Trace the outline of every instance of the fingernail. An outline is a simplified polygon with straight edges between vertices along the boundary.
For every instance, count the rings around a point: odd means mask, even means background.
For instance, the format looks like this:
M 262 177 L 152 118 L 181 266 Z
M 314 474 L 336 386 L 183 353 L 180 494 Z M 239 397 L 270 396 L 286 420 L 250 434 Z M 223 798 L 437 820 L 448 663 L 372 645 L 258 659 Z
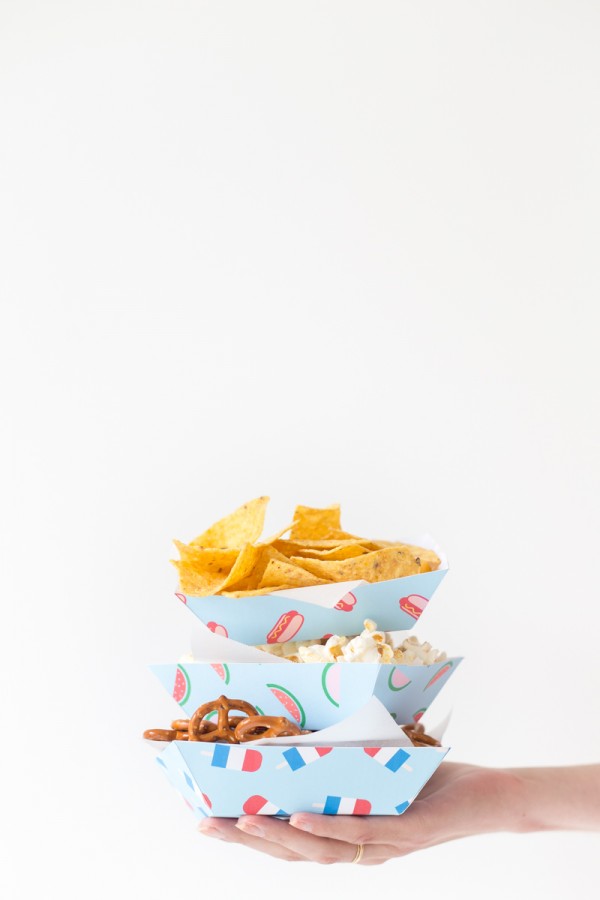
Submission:
M 212 837 L 218 838 L 222 837 L 222 832 L 209 820 L 205 818 L 198 826 L 198 830 L 203 834 L 207 836 Z
M 248 822 L 241 818 L 236 824 L 236 826 L 245 833 L 255 836 L 260 837 L 264 837 L 264 830 L 260 826 L 253 823 Z
M 300 830 L 308 832 L 312 830 L 309 822 L 301 817 L 292 815 L 289 821 L 290 825 Z

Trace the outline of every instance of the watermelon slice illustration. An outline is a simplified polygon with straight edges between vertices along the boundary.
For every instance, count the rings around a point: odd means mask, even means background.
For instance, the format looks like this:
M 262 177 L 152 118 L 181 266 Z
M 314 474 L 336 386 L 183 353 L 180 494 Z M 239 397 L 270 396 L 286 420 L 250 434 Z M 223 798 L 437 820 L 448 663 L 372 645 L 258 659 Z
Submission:
M 402 690 L 409 685 L 411 681 L 402 670 L 400 667 L 394 667 L 390 673 L 388 680 L 388 687 L 393 691 L 398 691 Z
M 421 719 L 427 708 L 426 707 L 418 710 L 414 713 L 413 714 L 413 719 L 416 723 L 417 722 Z
M 191 690 L 191 682 L 188 674 L 182 665 L 178 665 L 176 671 L 174 687 L 172 696 L 182 706 L 186 704 L 189 698 Z
M 187 599 L 185 595 L 181 593 L 176 592 L 175 595 L 181 602 L 187 605 Z
M 230 678 L 230 674 L 229 667 L 225 664 L 216 663 L 214 664 L 210 664 L 213 669 L 222 680 L 224 681 L 226 685 L 229 684 Z
M 427 683 L 424 688 L 424 691 L 445 675 L 452 669 L 453 663 L 452 661 L 447 661 L 434 675 Z
M 267 684 L 266 686 L 271 690 L 274 695 L 282 704 L 291 717 L 298 724 L 300 728 L 303 728 L 305 723 L 305 712 L 297 698 L 292 693 L 282 686 L 275 684 Z
M 324 666 L 322 676 L 322 685 L 323 691 L 326 697 L 334 706 L 339 708 L 340 704 L 340 684 L 341 676 L 339 664 L 333 663 L 329 663 Z

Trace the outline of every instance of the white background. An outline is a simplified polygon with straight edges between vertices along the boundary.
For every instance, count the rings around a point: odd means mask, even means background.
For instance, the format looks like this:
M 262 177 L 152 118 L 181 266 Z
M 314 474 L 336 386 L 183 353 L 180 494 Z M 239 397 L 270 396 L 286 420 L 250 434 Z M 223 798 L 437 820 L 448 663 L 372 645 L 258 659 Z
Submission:
M 141 730 L 170 720 L 174 705 L 145 667 L 186 651 L 192 618 L 174 598 L 171 538 L 188 539 L 246 499 L 268 492 L 273 499 L 267 530 L 287 521 L 295 503 L 342 503 L 346 528 L 382 538 L 427 529 L 446 547 L 452 568 L 416 633 L 466 660 L 438 704 L 453 703 L 452 758 L 496 766 L 574 763 L 598 760 L 598 432 L 599 8 L 593 1 L 446 2 L 123 0 L 0 0 L 0 224 L 4 416 L 10 427 L 3 494 L 2 700 L 4 897 L 112 897 L 231 896 L 242 871 L 242 895 L 304 898 L 309 882 L 323 896 L 404 893 L 426 897 L 590 896 L 599 843 L 593 835 L 488 836 L 451 844 L 373 869 L 294 867 L 197 835 L 192 818 L 140 742 Z

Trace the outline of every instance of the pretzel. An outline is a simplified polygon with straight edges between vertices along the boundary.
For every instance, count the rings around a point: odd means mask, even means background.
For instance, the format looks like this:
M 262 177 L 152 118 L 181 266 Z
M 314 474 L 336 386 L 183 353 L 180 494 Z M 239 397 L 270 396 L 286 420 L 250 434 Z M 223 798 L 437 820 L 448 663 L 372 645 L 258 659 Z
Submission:
M 233 699 L 233 701 L 222 695 L 216 700 L 205 703 L 196 710 L 189 721 L 188 728 L 188 740 L 193 741 L 208 741 L 212 742 L 221 741 L 228 743 L 237 743 L 234 732 L 235 727 L 239 724 L 239 717 L 233 717 L 236 721 L 233 726 L 229 715 L 232 710 L 244 713 L 248 716 L 257 716 L 257 710 L 247 701 Z M 208 728 L 212 723 L 204 721 L 205 717 L 212 711 L 217 711 L 217 721 L 216 728 Z
M 176 719 L 171 724 L 171 728 L 176 731 L 183 732 L 187 732 L 189 724 L 189 719 Z
M 402 729 L 414 746 L 420 747 L 431 746 L 440 747 L 441 745 L 439 741 L 425 733 L 424 726 L 419 723 L 402 725 Z
M 244 719 L 236 725 L 234 735 L 238 742 L 242 743 L 261 738 L 268 738 L 284 736 L 292 736 L 301 734 L 300 728 L 284 717 L 254 715 Z
M 175 730 L 161 729 L 149 729 L 142 734 L 145 739 L 159 741 L 172 741 L 177 739 L 176 737 L 177 733 Z

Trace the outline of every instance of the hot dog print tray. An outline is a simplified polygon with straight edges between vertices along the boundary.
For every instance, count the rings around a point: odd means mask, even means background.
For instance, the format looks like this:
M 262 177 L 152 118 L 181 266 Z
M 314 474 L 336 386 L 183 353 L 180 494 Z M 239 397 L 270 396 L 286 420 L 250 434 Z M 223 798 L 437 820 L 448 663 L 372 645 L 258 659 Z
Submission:
M 348 635 L 361 633 L 365 619 L 373 619 L 379 628 L 386 631 L 407 630 L 414 626 L 446 573 L 447 566 L 437 570 L 376 583 L 358 582 L 345 582 L 293 589 L 254 597 L 196 596 L 176 595 L 206 626 L 216 633 L 249 644 L 281 643 L 293 640 L 315 640 L 326 634 Z

